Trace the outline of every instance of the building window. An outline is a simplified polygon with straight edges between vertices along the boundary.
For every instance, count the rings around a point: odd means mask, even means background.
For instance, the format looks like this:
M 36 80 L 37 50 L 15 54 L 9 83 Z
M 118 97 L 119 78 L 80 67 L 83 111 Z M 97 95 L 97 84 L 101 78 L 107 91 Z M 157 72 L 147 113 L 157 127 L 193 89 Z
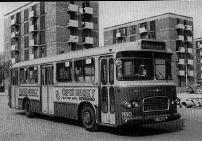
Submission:
M 45 44 L 45 31 L 40 31 L 39 38 L 39 44 L 41 45 Z
M 150 21 L 150 31 L 155 31 L 156 30 L 155 27 L 155 21 Z
M 181 19 L 177 18 L 177 24 L 184 24 L 184 21 Z
M 72 62 L 68 61 L 64 62 L 58 63 L 56 65 L 56 72 L 57 72 L 56 76 L 56 80 L 59 82 L 71 82 L 72 80 Z
M 130 42 L 136 41 L 136 36 L 130 36 Z
M 29 50 L 24 50 L 24 60 L 26 60 L 24 61 L 29 60 Z
M 40 4 L 40 15 L 46 14 L 45 13 L 45 3 L 41 1 Z
M 47 56 L 46 51 L 46 46 L 41 46 L 40 49 L 40 57 L 42 57 L 42 58 Z
M 148 35 L 148 39 L 156 39 L 156 33 L 154 32 L 150 32 Z
M 27 8 L 25 11 L 24 9 L 24 21 L 28 21 L 29 20 L 29 16 L 28 13 L 29 15 L 28 10 Z
M 29 22 L 25 22 L 27 23 L 24 23 L 24 32 L 25 36 L 27 34 L 29 34 Z
M 147 29 L 147 22 L 142 23 L 140 24 L 140 28 L 144 28 Z
M 136 25 L 133 25 L 129 27 L 130 31 L 130 35 L 136 34 Z
M 45 15 L 44 15 L 40 17 L 40 28 L 41 30 L 45 29 Z
M 24 36 L 24 48 L 25 48 L 29 47 L 29 36 Z
M 119 28 L 119 32 L 122 37 L 125 36 L 127 36 L 127 28 L 125 27 L 123 28 Z
M 94 65 L 94 60 L 93 58 L 89 58 L 87 59 L 79 60 L 74 62 L 74 72 L 75 76 L 74 77 L 76 82 L 90 82 L 94 81 L 95 72 L 94 71 L 95 66 Z

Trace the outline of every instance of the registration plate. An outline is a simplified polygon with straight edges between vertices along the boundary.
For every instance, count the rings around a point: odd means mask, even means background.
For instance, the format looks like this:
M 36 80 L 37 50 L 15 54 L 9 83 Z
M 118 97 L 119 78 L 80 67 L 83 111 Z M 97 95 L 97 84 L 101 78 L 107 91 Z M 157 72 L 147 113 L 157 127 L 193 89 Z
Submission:
M 157 117 L 154 119 L 156 122 L 165 121 L 167 118 L 167 116 L 163 116 L 161 117 Z

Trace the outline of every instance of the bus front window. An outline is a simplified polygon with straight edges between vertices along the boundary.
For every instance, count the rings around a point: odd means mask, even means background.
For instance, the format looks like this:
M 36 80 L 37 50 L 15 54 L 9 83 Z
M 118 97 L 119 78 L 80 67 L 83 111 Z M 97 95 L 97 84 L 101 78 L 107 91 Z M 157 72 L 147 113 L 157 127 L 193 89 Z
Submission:
M 117 67 L 117 74 L 118 80 L 125 80 L 123 81 L 132 80 L 152 80 L 153 78 L 153 64 L 152 59 L 145 59 L 139 58 L 136 58 L 132 59 L 121 59 L 122 63 L 122 66 Z
M 117 80 L 122 81 L 129 81 L 148 80 L 171 80 L 171 54 L 162 53 L 154 52 L 119 52 L 117 56 L 119 61 L 117 62 L 119 62 L 117 66 Z

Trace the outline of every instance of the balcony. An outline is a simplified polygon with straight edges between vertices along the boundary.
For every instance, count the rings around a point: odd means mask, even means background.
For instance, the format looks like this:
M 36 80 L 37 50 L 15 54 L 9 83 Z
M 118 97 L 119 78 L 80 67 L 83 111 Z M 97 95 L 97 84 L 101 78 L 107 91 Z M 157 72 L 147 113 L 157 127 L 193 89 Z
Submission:
M 193 71 L 188 71 L 188 76 L 192 76 L 193 78 Z
M 29 46 L 32 47 L 37 47 L 38 46 L 37 42 L 33 39 L 30 39 L 29 42 Z
M 33 10 L 29 12 L 29 19 L 37 18 L 38 17 Z
M 88 14 L 93 15 L 93 8 L 89 7 L 85 7 L 83 10 L 83 14 Z
M 200 56 L 202 56 L 202 50 L 200 53 Z
M 202 44 L 199 44 L 199 48 L 202 48 Z
M 190 25 L 185 25 L 185 30 L 193 31 L 192 30 L 192 26 Z
M 188 63 L 189 65 L 193 65 L 193 60 L 192 59 L 188 59 Z
M 29 60 L 33 60 L 34 58 L 34 54 L 29 54 Z
M 185 60 L 183 59 L 179 59 L 179 63 L 177 64 L 184 65 L 185 64 Z
M 94 44 L 94 42 L 93 37 L 85 37 L 84 39 L 84 43 L 82 44 Z
M 19 25 L 17 22 L 16 18 L 15 18 L 11 20 L 11 26 L 15 26 Z
M 182 35 L 178 35 L 177 39 L 176 40 L 184 41 L 184 36 Z
M 20 37 L 20 33 L 18 32 L 12 32 L 11 34 L 11 38 L 19 38 Z
M 178 75 L 181 76 L 185 76 L 185 71 L 184 70 L 180 70 Z
M 140 34 L 145 33 L 147 33 L 147 29 L 144 27 L 143 27 L 139 28 L 139 30 Z
M 192 48 L 188 48 L 188 53 L 192 54 L 193 53 L 193 49 Z
M 202 63 L 202 58 L 200 61 L 201 65 Z
M 90 29 L 93 30 L 94 28 L 94 24 L 91 22 L 84 22 L 84 27 L 82 28 L 86 29 Z
M 37 32 L 38 31 L 36 26 L 32 25 L 29 26 L 29 30 L 30 34 L 32 32 Z
M 16 63 L 16 59 L 15 58 L 11 58 L 11 63 L 14 64 Z
M 15 45 L 11 45 L 11 51 L 17 51 L 18 49 L 17 45 L 13 44 Z
M 67 11 L 72 12 L 78 12 L 78 5 L 70 4 L 69 3 Z
M 175 52 L 184 53 L 185 53 L 185 48 L 183 47 L 179 47 L 179 50 Z
M 68 28 L 73 27 L 78 27 L 78 20 L 69 20 L 69 24 L 68 22 L 67 25 Z
M 185 29 L 185 26 L 184 25 L 180 23 L 181 24 L 178 24 L 176 25 L 176 29 Z
M 69 40 L 66 42 L 73 43 L 78 43 L 79 41 L 79 37 L 78 36 L 70 35 Z
M 187 36 L 187 40 L 188 42 L 192 42 L 192 37 L 191 36 Z

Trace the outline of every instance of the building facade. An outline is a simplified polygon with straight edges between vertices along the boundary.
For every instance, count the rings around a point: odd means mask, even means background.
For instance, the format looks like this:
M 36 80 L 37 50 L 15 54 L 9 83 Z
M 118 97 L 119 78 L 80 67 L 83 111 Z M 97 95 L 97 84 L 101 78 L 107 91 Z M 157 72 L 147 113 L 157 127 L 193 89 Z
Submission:
M 48 56 L 52 56 L 57 54 L 61 54 L 66 52 L 89 48 L 97 47 L 99 43 L 99 38 L 98 34 L 99 30 L 98 25 L 99 25 L 98 16 L 98 2 L 94 1 L 68 1 L 66 2 L 31 2 L 9 13 L 4 16 L 4 51 L 10 54 L 9 58 L 12 63 L 34 59 Z
M 165 41 L 167 47 L 173 51 L 172 62 L 172 75 L 173 79 L 178 87 L 184 87 L 194 83 L 194 60 L 193 55 L 194 51 L 193 42 L 193 18 L 191 17 L 184 16 L 171 13 L 167 13 L 160 15 L 126 23 L 120 25 L 104 28 L 104 45 L 108 45 L 126 42 L 132 42 L 141 39 L 147 39 Z
M 202 84 L 202 56 L 201 58 L 202 54 L 202 38 L 196 38 L 195 40 L 194 38 L 194 43 L 196 50 L 196 54 L 194 58 L 195 58 L 195 62 L 196 76 L 196 83 L 198 83 Z

